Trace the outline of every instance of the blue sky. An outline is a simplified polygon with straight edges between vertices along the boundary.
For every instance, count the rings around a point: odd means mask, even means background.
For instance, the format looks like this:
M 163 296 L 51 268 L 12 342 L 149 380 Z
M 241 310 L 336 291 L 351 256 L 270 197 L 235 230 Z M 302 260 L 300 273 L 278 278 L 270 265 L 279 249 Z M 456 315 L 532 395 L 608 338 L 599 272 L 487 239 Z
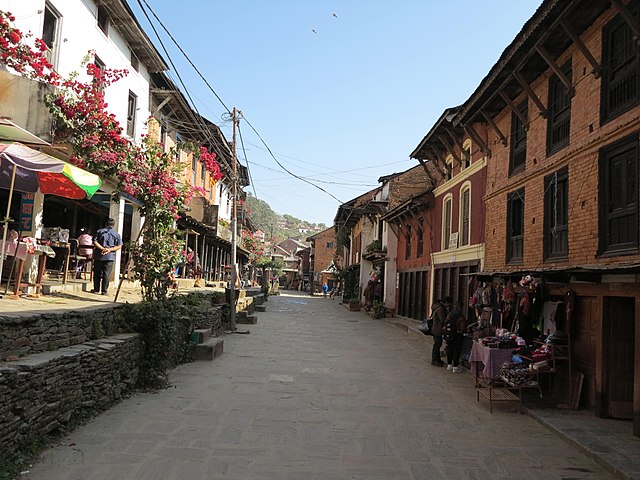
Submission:
M 239 108 L 286 169 L 329 192 L 343 203 L 375 187 L 380 176 L 402 171 L 417 165 L 408 157 L 445 109 L 464 102 L 538 7 L 542 0 L 450 0 L 445 2 L 429 0 L 401 0 L 394 2 L 375 0 L 247 0 L 219 1 L 181 0 L 177 9 L 175 0 L 146 0 L 226 105 Z M 328 194 L 282 171 L 245 121 L 240 126 L 246 152 L 238 151 L 241 161 L 248 163 L 253 184 L 245 190 L 267 202 L 276 212 L 331 225 L 340 202 Z M 156 23 L 162 39 L 200 113 L 219 125 L 231 140 L 231 127 L 222 123 L 223 107 Z M 151 39 L 162 50 L 140 9 L 137 0 L 127 0 Z M 176 74 L 168 73 L 179 84 Z

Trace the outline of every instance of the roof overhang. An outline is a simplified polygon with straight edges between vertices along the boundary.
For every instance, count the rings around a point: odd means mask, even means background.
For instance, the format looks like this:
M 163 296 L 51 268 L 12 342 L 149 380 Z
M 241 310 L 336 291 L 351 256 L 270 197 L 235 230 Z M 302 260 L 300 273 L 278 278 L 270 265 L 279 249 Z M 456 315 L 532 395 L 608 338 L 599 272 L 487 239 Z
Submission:
M 578 36 L 591 26 L 596 19 L 611 6 L 610 0 L 592 0 L 588 2 L 576 0 L 545 0 L 526 23 L 512 42 L 503 52 L 499 59 L 469 98 L 460 108 L 454 120 L 455 125 L 468 125 L 476 121 L 484 121 L 485 115 L 491 118 L 502 111 L 508 105 L 503 96 L 514 99 L 521 95 L 524 90 L 522 83 L 530 84 L 549 69 L 549 64 L 542 56 L 540 47 L 547 52 L 550 58 L 555 60 L 574 42 L 567 30 Z M 520 80 L 513 75 L 518 72 Z
M 120 32 L 135 55 L 147 68 L 151 72 L 156 72 L 168 70 L 168 66 L 147 35 L 142 28 L 126 0 L 96 0 L 97 5 L 104 7 L 107 11 L 110 20 L 110 24 Z

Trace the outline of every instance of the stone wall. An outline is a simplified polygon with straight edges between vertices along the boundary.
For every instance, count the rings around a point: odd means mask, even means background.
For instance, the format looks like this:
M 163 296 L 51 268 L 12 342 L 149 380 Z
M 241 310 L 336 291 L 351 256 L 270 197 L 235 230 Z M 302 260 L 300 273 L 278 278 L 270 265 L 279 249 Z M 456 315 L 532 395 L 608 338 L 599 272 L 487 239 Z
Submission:
M 138 367 L 141 348 L 139 334 L 120 334 L 59 349 L 55 351 L 46 351 L 0 364 L 0 458 L 15 452 L 22 445 L 53 431 L 70 420 L 80 409 L 103 410 L 134 389 L 138 379 Z
M 52 351 L 60 348 L 78 344 L 118 331 L 114 324 L 118 322 L 125 306 L 114 306 L 106 308 L 84 311 L 80 310 L 61 313 L 41 313 L 6 316 L 0 316 L 0 360 L 13 359 L 31 354 Z

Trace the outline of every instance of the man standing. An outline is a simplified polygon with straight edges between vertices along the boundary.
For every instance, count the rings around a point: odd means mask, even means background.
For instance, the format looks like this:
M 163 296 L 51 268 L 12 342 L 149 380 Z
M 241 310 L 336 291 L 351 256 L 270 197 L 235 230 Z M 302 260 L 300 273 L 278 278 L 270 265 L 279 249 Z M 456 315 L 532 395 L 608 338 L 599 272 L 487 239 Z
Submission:
M 104 228 L 98 230 L 93 243 L 95 248 L 94 259 L 94 288 L 91 293 L 100 293 L 107 296 L 108 287 L 116 256 L 115 252 L 121 249 L 123 243 L 120 234 L 113 229 L 115 222 L 111 217 L 105 221 Z
M 432 314 L 431 314 L 433 322 L 432 331 L 434 342 L 432 350 L 432 360 L 431 364 L 435 366 L 444 366 L 445 364 L 441 359 L 440 350 L 443 344 L 443 329 L 448 310 L 451 306 L 452 301 L 451 297 L 446 297 L 443 302 L 436 300 L 432 307 Z

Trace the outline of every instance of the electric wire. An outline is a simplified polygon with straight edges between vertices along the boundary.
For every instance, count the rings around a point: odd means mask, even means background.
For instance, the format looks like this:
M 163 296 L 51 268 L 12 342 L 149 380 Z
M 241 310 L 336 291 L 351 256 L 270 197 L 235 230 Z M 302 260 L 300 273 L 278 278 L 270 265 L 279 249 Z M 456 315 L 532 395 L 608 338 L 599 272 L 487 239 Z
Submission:
M 198 116 L 195 120 L 197 124 L 201 126 L 201 133 L 214 145 L 219 149 L 220 153 L 223 151 L 219 142 L 211 133 L 202 120 L 202 118 L 186 86 L 162 40 L 151 20 L 142 3 L 143 1 L 145 3 L 153 15 L 157 18 L 154 12 L 150 8 L 145 0 L 137 0 L 138 4 L 150 25 L 164 52 L 168 59 L 168 60 L 185 92 L 193 108 Z M 218 159 L 228 168 L 230 176 L 233 170 L 224 157 L 220 154 Z M 233 179 L 235 182 L 237 179 Z
M 151 8 L 146 0 L 137 0 L 140 7 L 144 11 L 143 3 L 151 13 L 169 37 L 174 44 L 214 95 L 225 109 L 228 114 L 232 114 L 230 110 L 187 54 L 170 32 L 152 8 Z M 244 120 L 258 137 L 276 163 L 285 171 L 294 177 L 322 191 L 342 204 L 342 201 L 323 188 L 295 174 L 286 168 L 275 156 L 260 134 L 247 119 L 243 116 Z M 162 47 L 166 55 L 170 57 L 164 46 Z M 145 11 L 145 15 L 150 24 L 152 23 Z M 154 27 L 154 32 L 162 43 Z M 174 71 L 175 67 L 171 61 Z
M 249 161 L 246 153 L 242 132 L 240 128 L 240 124 L 238 121 L 238 132 L 243 153 L 245 162 L 246 162 L 249 179 L 253 189 L 255 198 L 258 199 L 258 195 L 257 195 L 253 179 L 252 178 L 251 172 L 249 168 Z

